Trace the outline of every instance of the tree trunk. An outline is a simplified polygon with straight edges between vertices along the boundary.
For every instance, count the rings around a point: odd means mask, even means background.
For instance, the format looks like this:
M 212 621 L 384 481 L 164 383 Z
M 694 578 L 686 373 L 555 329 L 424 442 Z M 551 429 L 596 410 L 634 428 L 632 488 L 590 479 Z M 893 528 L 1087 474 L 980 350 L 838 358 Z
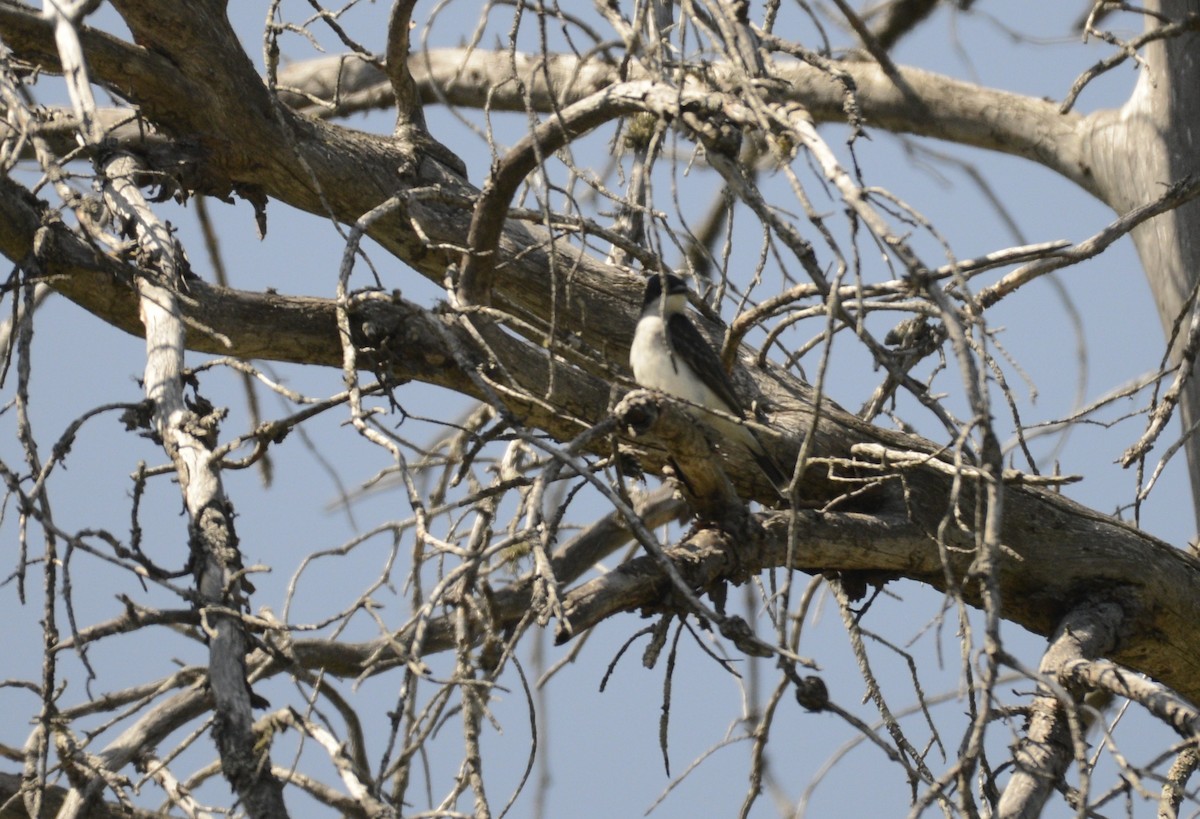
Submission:
M 1123 108 L 1096 118 L 1091 136 L 1091 154 L 1097 190 L 1104 201 L 1121 215 L 1162 195 L 1166 187 L 1200 171 L 1195 133 L 1200 133 L 1200 33 L 1190 31 L 1150 42 L 1141 53 L 1144 60 L 1134 92 Z M 1180 363 L 1190 323 L 1188 304 L 1200 267 L 1200 202 L 1192 201 L 1143 223 L 1131 233 L 1168 338 L 1178 322 L 1171 353 L 1173 363 Z M 1200 3 L 1195 0 L 1151 0 L 1145 20 L 1147 29 L 1163 25 L 1155 13 L 1175 21 L 1200 12 Z M 1186 448 L 1196 516 L 1200 523 L 1200 436 L 1189 435 Z M 1200 382 L 1190 379 L 1182 396 L 1181 413 L 1184 435 L 1200 417 Z M 1139 328 L 1115 327 L 1113 333 L 1139 333 Z

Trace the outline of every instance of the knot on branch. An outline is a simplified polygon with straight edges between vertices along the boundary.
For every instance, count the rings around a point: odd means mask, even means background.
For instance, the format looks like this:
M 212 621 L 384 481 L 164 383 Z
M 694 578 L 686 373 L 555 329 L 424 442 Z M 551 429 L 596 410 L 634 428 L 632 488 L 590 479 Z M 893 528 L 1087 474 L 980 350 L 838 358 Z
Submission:
M 707 151 L 731 158 L 737 157 L 740 151 L 742 142 L 742 130 L 724 111 L 720 102 L 701 98 L 685 102 L 681 110 L 681 120 L 694 134 Z
M 770 647 L 762 643 L 757 637 L 747 622 L 739 616 L 727 616 L 717 623 L 722 636 L 728 639 L 741 651 L 749 656 L 762 657 L 769 657 L 772 653 Z
M 614 410 L 618 425 L 630 438 L 641 439 L 655 438 L 669 453 L 669 460 L 686 501 L 700 520 L 721 522 L 724 529 L 728 523 L 745 519 L 746 508 L 727 476 L 712 444 L 706 436 L 704 427 L 685 409 L 683 404 L 662 394 L 638 389 L 626 396 Z
M 189 526 L 189 567 L 197 579 L 199 598 L 204 604 L 216 603 L 239 610 L 245 608 L 245 595 L 253 592 L 254 588 L 246 576 L 233 521 L 233 510 L 223 498 L 214 498 L 196 511 Z
M 211 450 L 217 446 L 220 424 L 228 414 L 228 407 L 216 407 L 206 399 L 197 394 L 195 398 L 190 400 L 185 398 L 185 403 L 189 411 L 180 420 L 180 429 L 187 434 L 196 438 Z
M 432 380 L 434 376 L 457 369 L 451 350 L 447 347 L 443 330 L 429 314 L 404 299 L 398 289 L 390 292 L 375 291 L 355 293 L 349 307 L 351 337 L 365 365 L 371 367 L 381 382 L 391 385 L 402 384 L 414 379 Z
M 802 678 L 798 677 L 794 680 L 795 686 L 795 697 L 798 704 L 810 712 L 819 712 L 825 710 L 829 704 L 829 699 L 827 686 L 819 676 L 810 675 Z

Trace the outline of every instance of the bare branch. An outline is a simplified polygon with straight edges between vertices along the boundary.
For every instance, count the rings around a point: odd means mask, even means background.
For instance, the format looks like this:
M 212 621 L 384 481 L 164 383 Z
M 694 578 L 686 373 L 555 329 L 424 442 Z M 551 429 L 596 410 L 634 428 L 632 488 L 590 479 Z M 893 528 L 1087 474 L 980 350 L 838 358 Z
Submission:
M 1040 815 L 1046 799 L 1068 764 L 1074 759 L 1086 766 L 1079 719 L 1074 710 L 1083 693 L 1077 688 L 1068 693 L 1061 687 L 1070 683 L 1072 663 L 1086 663 L 1091 658 L 1108 652 L 1116 643 L 1123 627 L 1124 614 L 1116 604 L 1083 605 L 1071 612 L 1060 625 L 1039 667 L 1041 682 L 1026 735 L 1015 751 L 1015 768 L 999 804 L 999 814 L 1008 817 L 1035 817 Z
M 239 589 L 241 562 L 232 521 L 232 508 L 225 496 L 212 454 L 213 418 L 200 417 L 184 405 L 182 376 L 185 333 L 175 295 L 184 281 L 177 266 L 174 240 L 148 207 L 135 183 L 139 168 L 130 157 L 117 156 L 106 165 L 105 203 L 136 239 L 144 258 L 144 269 L 157 277 L 139 276 L 136 282 L 147 343 L 145 390 L 154 407 L 155 432 L 175 465 L 191 521 L 189 546 L 196 552 L 198 593 L 204 605 L 242 609 L 245 600 Z M 247 642 L 240 620 L 202 608 L 200 614 L 209 638 L 210 654 L 209 680 L 216 708 L 214 737 L 221 752 L 224 771 L 253 816 L 286 816 L 280 782 L 267 773 L 270 757 L 261 751 L 252 729 L 251 700 L 245 665 Z

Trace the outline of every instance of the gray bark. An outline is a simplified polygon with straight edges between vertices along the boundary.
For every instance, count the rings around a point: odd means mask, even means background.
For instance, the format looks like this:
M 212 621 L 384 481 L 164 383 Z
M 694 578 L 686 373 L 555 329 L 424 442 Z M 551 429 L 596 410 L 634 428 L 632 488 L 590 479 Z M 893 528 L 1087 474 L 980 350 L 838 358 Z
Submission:
M 1197 149 L 1200 127 L 1200 33 L 1191 30 L 1175 37 L 1150 42 L 1145 48 L 1135 91 L 1121 110 L 1094 115 L 1088 134 L 1087 156 L 1099 197 L 1120 214 L 1158 197 L 1167 186 L 1200 173 Z M 1192 201 L 1157 217 L 1134 230 L 1132 235 L 1165 332 L 1170 334 L 1175 323 L 1181 322 L 1172 351 L 1173 362 L 1179 363 L 1192 314 L 1186 307 L 1195 287 L 1200 266 L 1200 202 Z M 1189 438 L 1186 449 L 1194 496 L 1200 497 L 1200 437 L 1189 432 L 1200 416 L 1200 381 L 1189 379 L 1182 401 L 1182 426 Z M 1182 0 L 1146 3 L 1148 9 L 1175 21 L 1200 12 L 1200 3 Z M 1112 329 L 1121 334 L 1142 332 L 1138 328 L 1124 327 Z M 1147 29 L 1161 24 L 1153 16 L 1147 16 Z M 1200 522 L 1200 502 L 1193 503 Z
M 662 114 L 678 99 L 711 104 L 734 123 L 741 111 L 718 95 L 668 94 L 635 72 L 621 89 L 637 94 L 587 108 L 560 133 L 548 118 L 542 143 L 527 146 L 489 213 L 472 212 L 481 193 L 409 113 L 390 139 L 356 133 L 276 106 L 229 28 L 220 3 L 167 4 L 114 0 L 139 46 L 85 31 L 82 41 L 95 76 L 140 105 L 158 133 L 120 135 L 176 169 L 189 190 L 271 199 L 349 224 L 395 196 L 400 204 L 373 222 L 367 233 L 420 274 L 441 283 L 465 236 L 485 234 L 505 275 L 478 274 L 489 305 L 520 320 L 511 333 L 497 333 L 383 293 L 364 294 L 349 305 L 349 329 L 362 368 L 437 384 L 479 399 L 494 400 L 477 375 L 483 361 L 510 377 L 501 400 L 527 425 L 568 441 L 607 419 L 613 378 L 628 387 L 624 364 L 641 281 L 501 214 L 539 149 L 558 146 L 611 117 L 644 110 Z M 994 476 L 950 460 L 933 442 L 872 426 L 826 402 L 818 410 L 812 388 L 777 368 L 739 365 L 733 376 L 739 388 L 766 399 L 772 448 L 794 461 L 802 443 L 823 468 L 807 470 L 796 495 L 815 507 L 845 492 L 833 473 L 886 476 L 887 482 L 858 507 L 766 513 L 738 524 L 739 539 L 709 529 L 669 550 L 670 573 L 658 557 L 641 557 L 604 576 L 568 589 L 589 563 L 574 553 L 555 555 L 563 582 L 564 640 L 617 612 L 661 606 L 675 582 L 703 591 L 771 567 L 907 577 L 981 604 L 972 569 L 977 532 L 956 529 L 938 535 L 949 512 L 973 521 Z M 838 65 L 854 81 L 864 114 L 874 125 L 1009 152 L 1048 166 L 1127 215 L 1197 171 L 1191 126 L 1200 127 L 1196 33 L 1148 45 L 1138 88 L 1123 110 L 1085 116 L 1060 112 L 1052 104 L 902 68 L 899 82 L 872 62 Z M 1005 618 L 1048 636 L 1077 605 L 1100 594 L 1121 610 L 1122 632 L 1106 656 L 1158 679 L 1192 701 L 1200 696 L 1200 567 L 1190 556 L 1125 524 L 1071 502 L 1020 474 L 1005 474 L 1005 510 L 994 575 Z M 214 332 L 187 334 L 191 348 L 241 357 L 343 366 L 339 308 L 334 301 L 232 291 L 195 281 L 182 299 L 137 285 L 128 265 L 85 244 L 9 177 L 0 179 L 0 251 L 15 261 L 32 263 L 51 286 L 108 322 L 182 354 L 181 316 Z M 204 442 L 181 436 L 179 397 L 158 390 L 173 374 L 146 379 L 160 414 L 158 429 L 180 466 L 193 533 L 205 560 L 198 585 L 205 604 L 238 606 L 236 541 L 226 500 Z M 210 692 L 230 743 L 226 760 L 247 806 L 263 816 L 283 809 L 271 779 L 238 779 L 260 760 L 235 758 L 251 735 L 246 662 L 267 676 L 284 670 L 275 658 L 248 651 L 235 616 L 216 616 Z M 1200 204 L 1192 202 L 1144 223 L 1133 232 L 1165 329 L 1174 327 L 1193 289 L 1200 257 Z M 427 100 L 453 69 L 472 79 L 450 87 L 461 104 L 481 104 L 490 78 L 513 68 L 509 53 L 476 51 L 413 61 L 411 77 L 395 71 L 350 89 L 355 99 L 395 102 L 379 85 Z M 578 103 L 617 82 L 612 67 L 565 58 L 549 60 L 545 72 L 518 56 L 530 75 L 525 97 L 503 87 L 488 100 L 494 107 Z M 394 648 L 413 644 L 405 632 L 363 645 L 295 640 L 295 663 L 336 676 L 370 675 L 412 660 Z M 817 122 L 843 119 L 843 89 L 825 73 L 799 63 L 782 70 L 777 102 L 798 102 Z M 54 69 L 57 60 L 49 24 L 23 5 L 0 0 L 0 35 L 21 57 Z M 670 429 L 670 404 L 657 421 L 625 439 L 648 469 L 663 471 L 682 432 Z M 488 600 L 498 627 L 515 626 L 529 608 L 533 579 L 525 578 Z M 777 500 L 752 461 L 735 457 L 722 464 L 740 499 Z M 421 623 L 420 652 L 447 650 L 464 626 L 451 616 Z M 209 695 L 189 690 L 160 719 L 201 712 Z M 1200 412 L 1200 387 L 1189 381 L 1183 404 L 1185 428 Z M 170 328 L 157 334 L 146 304 L 171 304 Z M 1200 9 L 1196 3 L 1164 2 L 1157 8 L 1173 19 Z M 1187 446 L 1194 484 L 1200 485 L 1200 443 Z M 611 451 L 607 439 L 588 443 L 597 455 Z M 796 132 L 818 140 L 801 122 Z

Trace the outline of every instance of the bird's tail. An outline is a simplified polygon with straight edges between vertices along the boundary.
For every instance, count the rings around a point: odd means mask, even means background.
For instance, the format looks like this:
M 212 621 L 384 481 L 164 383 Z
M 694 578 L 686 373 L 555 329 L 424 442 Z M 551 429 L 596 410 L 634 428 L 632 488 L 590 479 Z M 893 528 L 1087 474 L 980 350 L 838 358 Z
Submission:
M 785 471 L 779 463 L 752 428 L 747 427 L 754 445 L 749 448 L 752 456 L 759 469 L 777 491 L 781 498 L 787 499 L 789 495 L 789 488 L 791 481 L 790 471 Z
M 760 471 L 776 490 L 781 498 L 786 500 L 790 497 L 789 488 L 792 470 L 784 468 L 763 440 L 743 417 L 735 422 L 727 422 L 715 426 L 728 437 L 737 441 L 748 450 Z

